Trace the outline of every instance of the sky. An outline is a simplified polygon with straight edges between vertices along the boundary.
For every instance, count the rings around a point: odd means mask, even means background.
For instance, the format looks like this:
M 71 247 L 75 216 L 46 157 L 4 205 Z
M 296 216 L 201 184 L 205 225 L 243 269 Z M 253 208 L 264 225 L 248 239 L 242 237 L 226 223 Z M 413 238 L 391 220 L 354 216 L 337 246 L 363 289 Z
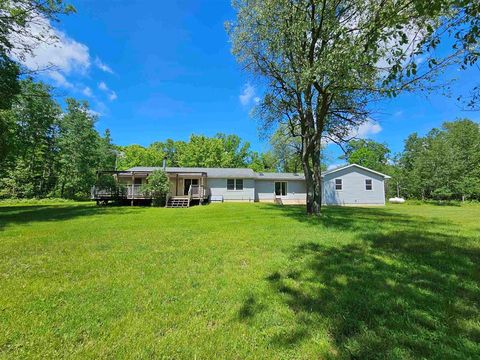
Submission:
M 268 141 L 260 138 L 256 121 L 250 116 L 251 110 L 261 95 L 255 80 L 237 63 L 230 50 L 231 46 L 223 23 L 234 18 L 234 13 L 229 0 L 132 1 L 120 0 L 101 1 L 95 0 L 73 0 L 77 13 L 61 17 L 60 22 L 51 24 L 51 29 L 59 38 L 57 44 L 42 45 L 34 51 L 34 56 L 25 60 L 25 65 L 33 69 L 54 65 L 53 70 L 41 72 L 39 78 L 55 86 L 55 94 L 61 103 L 68 96 L 88 101 L 93 112 L 98 115 L 97 129 L 101 132 L 110 129 L 114 142 L 119 145 L 138 144 L 146 146 L 153 142 L 168 139 L 187 140 L 192 133 L 212 136 L 219 132 L 237 134 L 257 151 L 268 150 Z M 442 122 L 466 116 L 480 122 L 480 113 L 464 111 L 454 97 L 448 97 L 440 93 L 415 93 L 405 95 L 376 104 L 372 119 L 358 130 L 358 136 L 387 143 L 393 153 L 402 151 L 404 139 L 414 131 L 424 136 L 432 127 L 440 127 Z M 454 93 L 472 85 L 480 76 L 478 69 L 461 72 L 450 68 L 458 79 L 454 86 Z M 339 164 L 340 149 L 333 144 L 327 147 L 327 159 L 331 167 Z

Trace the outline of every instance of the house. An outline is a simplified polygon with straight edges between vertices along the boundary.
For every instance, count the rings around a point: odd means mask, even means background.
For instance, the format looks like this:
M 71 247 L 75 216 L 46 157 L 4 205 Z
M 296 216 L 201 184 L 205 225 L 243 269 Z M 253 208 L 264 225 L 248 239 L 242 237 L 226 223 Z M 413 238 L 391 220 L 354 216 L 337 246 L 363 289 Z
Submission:
M 251 169 L 245 168 L 207 168 L 185 167 L 134 167 L 127 170 L 111 172 L 116 180 L 118 187 L 115 191 L 92 188 L 92 198 L 98 202 L 118 198 L 129 201 L 132 205 L 136 202 L 150 200 L 147 194 L 142 193 L 142 185 L 148 181 L 148 175 L 155 170 L 163 169 L 169 177 L 170 183 L 170 193 L 168 199 L 167 206 L 174 207 L 188 207 L 191 203 L 220 202 L 236 201 L 241 202 L 278 202 L 284 204 L 306 204 L 306 192 L 305 177 L 299 173 L 283 173 L 255 172 Z M 323 185 L 323 193 L 322 200 L 325 205 L 385 205 L 385 181 L 389 176 L 355 164 L 351 164 L 322 173 Z

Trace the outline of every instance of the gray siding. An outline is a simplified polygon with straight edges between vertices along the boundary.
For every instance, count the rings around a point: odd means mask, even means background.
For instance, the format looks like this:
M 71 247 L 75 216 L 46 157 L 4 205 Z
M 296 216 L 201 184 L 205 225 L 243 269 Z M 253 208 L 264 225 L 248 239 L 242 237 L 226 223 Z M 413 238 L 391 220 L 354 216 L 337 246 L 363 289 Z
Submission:
M 243 190 L 227 190 L 227 178 L 207 178 L 207 184 L 209 188 L 210 186 L 211 195 L 216 196 L 222 196 L 225 201 L 254 201 L 255 195 L 255 179 L 243 179 Z
M 274 188 L 275 180 L 255 180 L 255 201 L 273 201 L 275 197 Z M 302 180 L 291 180 L 287 182 L 287 196 L 281 198 L 288 201 L 297 201 L 301 202 L 306 200 L 306 195 L 305 182 Z
M 323 201 L 325 204 L 338 205 L 361 204 L 385 205 L 384 178 L 381 176 L 356 167 L 349 167 L 324 176 L 323 185 Z M 335 179 L 342 179 L 343 186 L 342 190 L 335 190 Z M 365 179 L 371 179 L 373 188 L 370 190 L 365 190 Z

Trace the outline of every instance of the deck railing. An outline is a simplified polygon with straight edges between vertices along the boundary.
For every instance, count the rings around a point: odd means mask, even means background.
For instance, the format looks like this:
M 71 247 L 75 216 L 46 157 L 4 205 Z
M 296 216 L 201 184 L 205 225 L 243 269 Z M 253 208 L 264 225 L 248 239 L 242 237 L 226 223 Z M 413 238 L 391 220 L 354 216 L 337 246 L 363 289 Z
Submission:
M 127 198 L 142 198 L 149 197 L 144 192 L 142 189 L 142 185 L 140 184 L 136 184 L 134 185 L 127 185 Z
M 94 199 L 106 199 L 104 200 L 113 199 L 148 199 L 152 197 L 143 191 L 143 186 L 139 184 L 135 184 L 133 185 L 124 185 L 115 187 L 107 188 L 102 188 L 97 186 L 93 186 L 91 190 L 91 198 Z M 195 199 L 205 200 L 209 198 L 210 194 L 210 190 L 207 186 L 201 185 L 190 185 L 189 189 L 188 194 L 189 199 Z
M 103 188 L 105 187 L 92 186 L 91 191 L 91 198 L 94 199 L 116 199 L 123 198 L 126 196 L 127 192 L 126 188 L 121 186 L 115 187 L 111 187 Z
M 209 188 L 203 185 L 190 185 L 189 192 L 189 197 L 193 199 L 206 199 L 210 195 L 210 191 Z

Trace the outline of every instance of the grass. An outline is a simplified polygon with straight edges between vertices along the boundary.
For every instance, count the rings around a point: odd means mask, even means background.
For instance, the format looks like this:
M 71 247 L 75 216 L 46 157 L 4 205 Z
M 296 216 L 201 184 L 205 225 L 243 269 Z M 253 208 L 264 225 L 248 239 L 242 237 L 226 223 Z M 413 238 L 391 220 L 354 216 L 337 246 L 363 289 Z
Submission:
M 480 205 L 448 206 L 426 205 L 401 205 L 382 208 L 327 208 L 322 219 L 305 218 L 302 208 L 261 204 L 220 204 L 182 209 L 99 207 L 84 203 L 0 205 L 0 358 L 208 358 L 286 358 L 471 359 L 480 353 Z

